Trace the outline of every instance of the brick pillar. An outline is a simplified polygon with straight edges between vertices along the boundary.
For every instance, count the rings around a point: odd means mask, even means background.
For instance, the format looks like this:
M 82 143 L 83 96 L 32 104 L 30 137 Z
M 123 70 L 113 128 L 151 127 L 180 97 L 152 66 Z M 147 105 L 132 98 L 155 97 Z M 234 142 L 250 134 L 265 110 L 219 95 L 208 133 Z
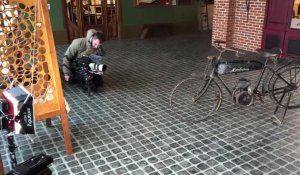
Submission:
M 222 40 L 227 42 L 227 46 L 232 39 L 231 38 L 231 36 L 234 31 L 234 28 L 232 27 L 233 23 L 231 16 L 234 15 L 234 10 L 232 10 L 232 5 L 234 0 L 215 0 L 214 3 L 214 13 L 213 17 L 212 40 Z
M 265 13 L 266 5 L 266 0 L 250 0 L 250 9 L 247 13 L 246 0 L 215 0 L 214 5 L 213 25 L 212 34 L 212 40 L 217 40 L 217 39 L 226 41 L 228 47 L 233 47 L 250 51 L 254 51 L 256 48 L 260 48 L 261 45 L 263 29 Z
M 266 15 L 266 0 L 250 0 L 250 7 L 248 13 L 247 10 L 245 0 L 235 0 L 237 1 L 235 6 L 234 29 L 232 47 L 238 48 L 250 51 L 254 51 L 256 49 L 261 47 L 262 38 L 264 23 L 264 19 Z

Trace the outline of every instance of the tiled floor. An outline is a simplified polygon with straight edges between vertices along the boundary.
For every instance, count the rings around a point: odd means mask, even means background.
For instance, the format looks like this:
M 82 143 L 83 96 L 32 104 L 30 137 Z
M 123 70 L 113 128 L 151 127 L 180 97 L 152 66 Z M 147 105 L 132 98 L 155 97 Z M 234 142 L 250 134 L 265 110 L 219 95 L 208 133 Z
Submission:
M 22 162 L 33 155 L 43 152 L 54 157 L 54 162 L 50 167 L 54 174 L 64 175 L 71 174 L 94 174 L 115 175 L 123 174 L 142 175 L 164 175 L 168 174 L 177 175 L 200 174 L 212 175 L 217 174 L 268 174 L 277 175 L 300 174 L 300 110 L 288 111 L 284 125 L 280 126 L 274 124 L 270 119 L 275 106 L 268 98 L 264 104 L 257 102 L 252 107 L 238 107 L 231 102 L 228 93 L 224 92 L 225 99 L 221 108 L 216 114 L 204 121 L 195 123 L 181 120 L 182 116 L 172 112 L 169 106 L 169 95 L 174 85 L 184 78 L 188 77 L 191 72 L 202 72 L 206 62 L 206 55 L 211 54 L 210 41 L 211 33 L 194 33 L 184 35 L 167 37 L 153 38 L 145 40 L 133 39 L 118 41 L 107 41 L 105 45 L 106 55 L 104 63 L 108 65 L 108 69 L 104 76 L 104 86 L 95 94 L 88 98 L 77 85 L 63 84 L 64 94 L 71 108 L 69 115 L 69 121 L 74 153 L 71 157 L 66 155 L 60 122 L 58 118 L 53 121 L 53 127 L 47 129 L 44 122 L 37 122 L 37 133 L 35 137 L 16 136 L 18 162 Z M 0 151 L 3 159 L 6 172 L 10 169 L 9 154 L 5 135 L 2 133 L 0 141 Z M 68 45 L 58 45 L 57 50 L 60 66 L 62 56 Z M 233 83 L 237 80 L 237 75 L 225 76 L 226 81 Z M 253 78 L 256 73 L 245 74 Z M 189 117 L 195 118 L 197 114 L 193 113 Z

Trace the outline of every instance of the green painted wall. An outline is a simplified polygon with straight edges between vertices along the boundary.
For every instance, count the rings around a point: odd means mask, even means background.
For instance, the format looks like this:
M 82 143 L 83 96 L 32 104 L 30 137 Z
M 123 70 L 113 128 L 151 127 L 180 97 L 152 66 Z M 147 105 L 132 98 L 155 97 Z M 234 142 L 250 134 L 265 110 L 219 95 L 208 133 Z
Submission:
M 63 20 L 62 9 L 62 4 L 61 0 L 48 0 L 48 4 L 50 4 L 50 12 L 49 10 L 50 18 L 53 32 L 54 31 L 64 30 Z
M 197 9 L 196 2 L 192 5 L 169 6 L 157 7 L 135 7 L 133 0 L 121 0 L 122 16 L 122 25 L 135 25 L 155 23 L 181 22 L 188 21 L 197 21 Z M 63 25 L 62 8 L 62 4 L 61 0 L 47 0 L 50 5 L 50 18 L 52 26 L 53 31 L 65 30 Z
M 185 5 L 154 7 L 136 7 L 132 4 L 134 4 L 133 0 L 121 0 L 122 15 L 122 25 L 137 25 L 142 24 L 163 23 L 179 22 L 188 21 L 196 21 L 197 19 L 197 7 L 195 2 L 193 5 Z

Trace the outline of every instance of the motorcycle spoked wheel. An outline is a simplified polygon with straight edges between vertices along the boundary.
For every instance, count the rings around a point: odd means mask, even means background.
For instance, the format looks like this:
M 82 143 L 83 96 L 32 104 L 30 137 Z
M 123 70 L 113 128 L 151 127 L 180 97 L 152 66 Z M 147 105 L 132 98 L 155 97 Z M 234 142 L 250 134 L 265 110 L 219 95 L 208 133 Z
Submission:
M 218 84 L 212 79 L 208 79 L 200 80 L 196 78 L 189 78 L 182 81 L 175 86 L 172 91 L 170 98 L 170 104 L 172 108 L 172 113 L 181 120 L 186 121 L 196 122 L 204 120 L 213 114 L 213 112 L 217 111 L 221 104 L 222 97 L 222 93 L 220 88 Z

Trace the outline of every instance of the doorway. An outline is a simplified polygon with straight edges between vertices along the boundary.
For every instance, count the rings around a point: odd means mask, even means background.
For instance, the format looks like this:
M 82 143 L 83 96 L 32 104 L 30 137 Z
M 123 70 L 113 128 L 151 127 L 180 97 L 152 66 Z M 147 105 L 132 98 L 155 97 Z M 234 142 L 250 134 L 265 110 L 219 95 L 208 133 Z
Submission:
M 86 33 L 89 29 L 94 29 L 103 31 L 105 35 L 105 40 L 115 39 L 119 38 L 118 34 L 119 24 L 119 17 L 118 13 L 119 5 L 119 0 L 64 0 L 63 6 L 64 10 L 64 16 L 65 26 L 67 30 L 69 44 L 74 38 L 85 37 Z
M 300 54 L 300 0 L 268 0 L 267 4 L 266 19 L 263 33 L 263 37 L 262 48 L 270 49 L 271 48 L 278 47 L 282 49 L 284 55 L 296 55 Z

